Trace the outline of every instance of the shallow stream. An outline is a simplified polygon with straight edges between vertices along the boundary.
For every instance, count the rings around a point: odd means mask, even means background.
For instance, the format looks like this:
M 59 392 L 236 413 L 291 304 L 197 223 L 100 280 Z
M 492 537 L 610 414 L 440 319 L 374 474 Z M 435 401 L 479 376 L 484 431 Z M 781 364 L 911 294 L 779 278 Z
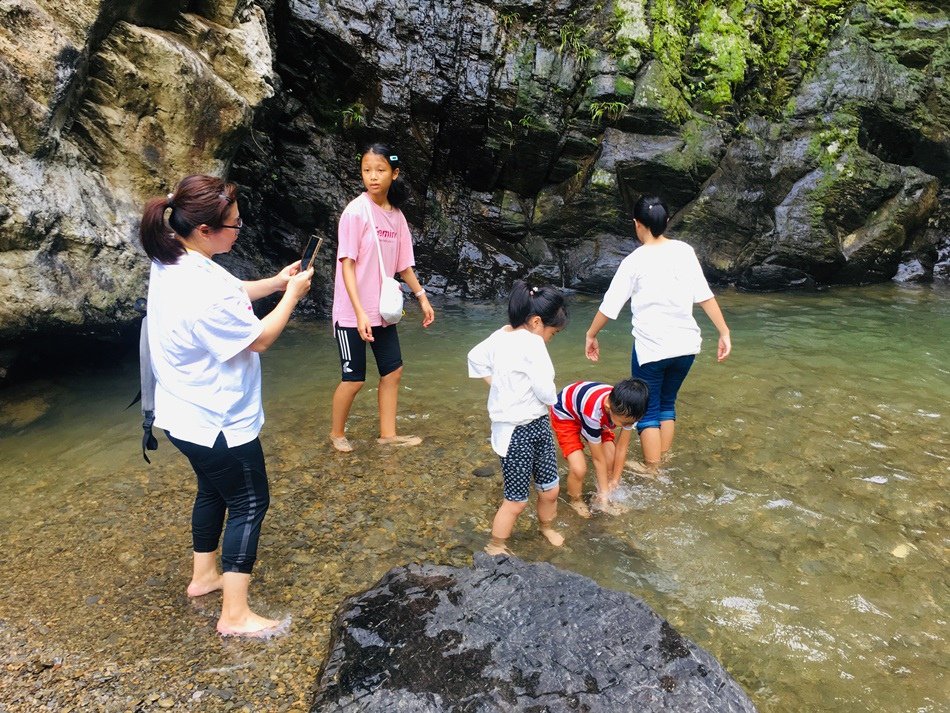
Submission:
M 437 323 L 423 332 L 413 312 L 400 332 L 406 366 L 400 405 L 400 430 L 425 437 L 422 447 L 399 451 L 376 447 L 375 394 L 372 379 L 358 398 L 349 429 L 358 449 L 350 457 L 335 453 L 327 445 L 330 395 L 339 375 L 329 324 L 297 324 L 263 357 L 266 424 L 262 435 L 273 493 L 252 588 L 252 604 L 264 614 L 292 616 L 291 635 L 267 643 L 220 640 L 213 632 L 218 595 L 190 603 L 184 595 L 190 564 L 189 516 L 194 482 L 186 462 L 163 437 L 150 467 L 140 459 L 137 411 L 122 411 L 137 388 L 137 358 L 66 371 L 0 391 L 0 571 L 0 679 L 0 710 L 305 710 L 328 638 L 331 613 L 345 595 L 366 588 L 392 566 L 422 560 L 466 565 L 483 545 L 501 492 L 497 461 L 489 447 L 485 384 L 466 378 L 465 352 L 505 319 L 499 304 L 437 303 Z M 705 345 L 681 393 L 675 452 L 659 482 L 625 475 L 628 513 L 582 521 L 562 504 L 558 519 L 568 543 L 558 552 L 536 537 L 533 519 L 522 517 L 511 548 L 526 560 L 546 560 L 643 598 L 693 641 L 711 651 L 742 684 L 762 711 L 948 711 L 948 515 L 945 490 L 950 472 L 950 290 L 889 285 L 805 295 L 719 295 L 733 334 L 734 356 L 716 365 L 714 330 L 697 309 Z M 598 302 L 576 297 L 570 326 L 549 344 L 560 385 L 579 378 L 614 382 L 628 373 L 630 341 L 628 313 L 601 334 L 601 363 L 591 364 L 583 357 L 583 333 Z M 476 478 L 472 471 L 494 465 L 496 475 Z

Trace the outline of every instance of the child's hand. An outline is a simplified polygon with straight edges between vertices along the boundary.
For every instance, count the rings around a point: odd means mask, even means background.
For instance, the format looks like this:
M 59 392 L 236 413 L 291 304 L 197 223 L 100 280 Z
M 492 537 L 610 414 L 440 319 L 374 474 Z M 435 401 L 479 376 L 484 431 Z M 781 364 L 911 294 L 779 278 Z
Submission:
M 599 361 L 599 344 L 596 337 L 585 336 L 585 352 L 588 359 L 595 362 Z
M 366 313 L 361 311 L 357 316 L 357 326 L 360 337 L 367 342 L 373 342 L 374 340 L 370 321 Z
M 425 329 L 434 322 L 435 316 L 434 311 L 427 297 L 423 294 L 419 299 L 419 304 L 423 314 L 422 325 Z

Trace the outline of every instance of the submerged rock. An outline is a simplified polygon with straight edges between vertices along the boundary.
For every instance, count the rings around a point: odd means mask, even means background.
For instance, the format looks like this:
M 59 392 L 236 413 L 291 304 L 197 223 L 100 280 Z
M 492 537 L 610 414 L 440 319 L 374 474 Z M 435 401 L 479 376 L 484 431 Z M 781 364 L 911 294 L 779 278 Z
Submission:
M 473 569 L 431 565 L 411 565 L 390 570 L 372 589 L 345 601 L 335 616 L 330 651 L 320 672 L 318 689 L 311 713 L 335 711 L 599 711 L 755 711 L 754 705 L 736 682 L 711 655 L 686 639 L 643 602 L 627 594 L 604 589 L 591 580 L 544 563 L 529 564 L 514 558 L 476 554 Z

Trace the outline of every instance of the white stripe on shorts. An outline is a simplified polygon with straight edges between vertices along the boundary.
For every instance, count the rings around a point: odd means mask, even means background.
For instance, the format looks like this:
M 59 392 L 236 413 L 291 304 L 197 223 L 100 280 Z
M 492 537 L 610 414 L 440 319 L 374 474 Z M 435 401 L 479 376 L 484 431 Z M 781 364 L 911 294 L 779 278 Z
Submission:
M 338 340 L 341 347 L 341 353 L 344 360 L 352 360 L 347 339 L 347 332 L 339 327 L 337 331 L 338 335 Z

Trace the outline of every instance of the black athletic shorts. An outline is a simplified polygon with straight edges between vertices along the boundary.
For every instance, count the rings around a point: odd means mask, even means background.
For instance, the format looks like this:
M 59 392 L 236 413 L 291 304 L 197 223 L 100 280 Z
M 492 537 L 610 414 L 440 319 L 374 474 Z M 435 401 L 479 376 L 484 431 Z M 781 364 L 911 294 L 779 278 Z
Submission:
M 336 339 L 341 365 L 342 381 L 362 382 L 366 380 L 366 342 L 361 338 L 357 327 L 342 327 L 337 324 L 335 328 Z M 403 363 L 396 325 L 371 327 L 374 339 L 371 345 L 380 377 L 385 376 L 401 367 Z

